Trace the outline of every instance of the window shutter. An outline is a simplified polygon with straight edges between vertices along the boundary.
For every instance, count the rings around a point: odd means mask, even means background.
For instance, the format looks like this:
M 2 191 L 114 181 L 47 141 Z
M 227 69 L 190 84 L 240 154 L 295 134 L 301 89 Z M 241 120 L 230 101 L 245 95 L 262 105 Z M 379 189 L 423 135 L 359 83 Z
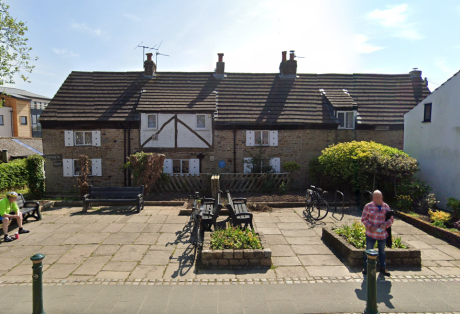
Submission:
M 246 133 L 246 146 L 254 146 L 255 140 L 254 141 L 255 137 L 255 133 L 256 132 L 247 130 Z
M 65 141 L 65 146 L 74 146 L 74 135 L 73 131 L 64 131 Z
M 199 164 L 199 159 L 190 159 L 189 162 L 189 173 L 192 174 L 198 174 L 200 173 Z
M 270 131 L 269 134 L 270 138 L 269 136 L 269 145 L 272 146 L 278 146 L 278 131 Z
M 252 158 L 244 158 L 244 173 L 251 173 L 251 167 L 249 165 L 251 161 Z
M 280 165 L 280 158 L 276 157 L 277 158 L 271 158 L 270 161 L 270 166 L 274 169 L 275 173 L 279 173 L 281 172 Z
M 63 159 L 63 176 L 66 177 L 73 177 L 73 159 Z
M 101 146 L 101 131 L 92 131 L 92 146 Z
M 164 163 L 163 173 L 172 173 L 173 171 L 173 163 L 172 159 L 166 159 L 165 158 Z
M 101 159 L 91 159 L 92 172 L 92 176 L 102 176 L 102 172 Z

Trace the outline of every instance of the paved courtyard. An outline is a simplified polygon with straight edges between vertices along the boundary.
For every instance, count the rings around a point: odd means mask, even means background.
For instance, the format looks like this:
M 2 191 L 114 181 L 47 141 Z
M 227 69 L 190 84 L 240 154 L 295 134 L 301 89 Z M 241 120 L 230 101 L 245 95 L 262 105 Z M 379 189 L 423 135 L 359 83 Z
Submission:
M 44 261 L 44 279 L 48 281 L 67 279 L 67 281 L 78 280 L 115 280 L 124 281 L 147 280 L 207 280 L 234 279 L 244 281 L 255 279 L 280 280 L 305 280 L 322 277 L 347 278 L 361 278 L 360 268 L 353 268 L 332 252 L 321 240 L 321 228 L 327 224 L 339 226 L 344 223 L 359 219 L 359 213 L 350 211 L 341 222 L 330 215 L 323 222 L 313 225 L 306 221 L 301 208 L 287 209 L 276 209 L 270 213 L 254 213 L 256 228 L 264 233 L 273 255 L 273 267 L 269 269 L 215 270 L 203 270 L 195 268 L 193 247 L 189 242 L 189 233 L 184 228 L 189 217 L 179 215 L 180 207 L 148 207 L 140 214 L 134 213 L 126 207 L 104 207 L 82 214 L 81 208 L 71 207 L 69 208 L 56 208 L 43 212 L 43 220 L 39 222 L 30 222 L 25 226 L 32 231 L 27 235 L 21 235 L 20 239 L 11 243 L 0 243 L 0 282 L 12 282 L 31 281 L 31 264 L 29 257 L 35 253 L 43 253 L 47 256 Z M 395 276 L 413 276 L 460 275 L 460 250 L 439 239 L 434 238 L 404 222 L 396 220 L 393 229 L 404 241 L 422 250 L 422 268 L 389 268 Z

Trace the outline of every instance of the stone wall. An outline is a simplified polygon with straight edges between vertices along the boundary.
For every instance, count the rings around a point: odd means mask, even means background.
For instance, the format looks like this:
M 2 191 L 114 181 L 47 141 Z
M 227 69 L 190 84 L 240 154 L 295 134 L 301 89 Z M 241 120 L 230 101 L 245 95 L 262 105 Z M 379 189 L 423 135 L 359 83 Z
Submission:
M 102 176 L 90 177 L 90 184 L 97 186 L 124 186 L 124 181 L 123 171 L 121 168 L 125 161 L 123 155 L 124 151 L 123 146 L 123 129 L 101 129 L 101 146 L 74 146 L 66 147 L 64 144 L 64 130 L 50 129 L 43 129 L 43 150 L 44 154 L 62 154 L 62 159 L 77 159 L 79 155 L 85 154 L 92 159 L 101 158 L 102 170 Z M 46 159 L 45 163 L 46 179 L 46 193 L 62 193 L 64 194 L 77 192 L 77 181 L 76 177 L 63 177 L 63 167 L 54 167 L 53 161 Z M 139 133 L 137 129 L 131 129 L 131 152 L 139 151 Z M 79 131 L 77 128 L 72 131 Z
M 201 258 L 201 267 L 210 268 L 222 267 L 226 268 L 245 267 L 271 267 L 272 263 L 272 253 L 270 248 L 268 246 L 262 232 L 258 233 L 263 249 L 249 249 L 235 250 L 231 249 L 219 250 L 211 250 L 211 239 L 212 233 L 205 233 Z

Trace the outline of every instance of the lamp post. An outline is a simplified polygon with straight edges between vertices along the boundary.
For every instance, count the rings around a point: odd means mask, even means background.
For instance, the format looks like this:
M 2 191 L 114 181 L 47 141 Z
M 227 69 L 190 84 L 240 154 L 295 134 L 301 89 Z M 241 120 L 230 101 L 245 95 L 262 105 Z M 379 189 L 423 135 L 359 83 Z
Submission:
M 33 271 L 33 288 L 32 286 L 33 292 L 33 314 L 46 314 L 43 309 L 43 277 L 42 279 L 43 271 L 42 272 L 43 264 L 43 260 L 46 255 L 40 253 L 33 255 L 30 259 L 33 263 L 32 269 Z
M 367 289 L 366 308 L 364 312 L 366 314 L 379 314 L 377 306 L 377 296 L 376 267 L 376 263 L 378 255 L 378 251 L 372 249 L 364 251 L 367 256 Z

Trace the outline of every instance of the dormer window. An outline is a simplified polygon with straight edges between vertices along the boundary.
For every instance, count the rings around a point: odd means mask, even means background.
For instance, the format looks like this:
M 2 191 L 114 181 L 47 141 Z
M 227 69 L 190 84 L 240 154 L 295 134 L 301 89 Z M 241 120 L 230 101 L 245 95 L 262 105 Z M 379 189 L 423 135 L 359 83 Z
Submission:
M 354 112 L 352 111 L 337 111 L 337 115 L 335 116 L 338 118 L 340 125 L 339 123 L 338 129 L 354 129 Z

